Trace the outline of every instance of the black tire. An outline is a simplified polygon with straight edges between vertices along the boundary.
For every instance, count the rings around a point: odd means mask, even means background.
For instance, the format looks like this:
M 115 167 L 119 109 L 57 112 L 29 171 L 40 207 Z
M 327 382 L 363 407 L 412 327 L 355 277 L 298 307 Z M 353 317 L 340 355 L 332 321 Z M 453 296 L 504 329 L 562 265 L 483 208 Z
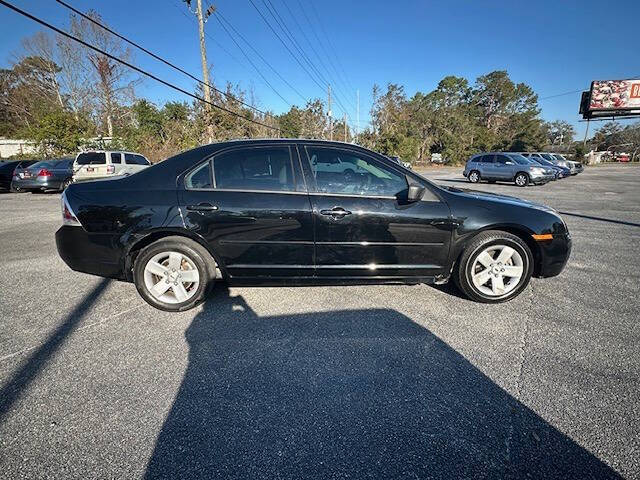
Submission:
M 462 253 L 453 273 L 453 280 L 458 287 L 469 299 L 483 303 L 501 303 L 511 300 L 521 293 L 527 286 L 533 273 L 534 259 L 530 249 L 526 243 L 519 237 L 507 232 L 495 230 L 490 230 L 479 234 L 471 240 Z M 523 273 L 517 285 L 505 295 L 499 296 L 489 296 L 479 290 L 473 283 L 471 270 L 477 257 L 491 245 L 507 245 L 518 252 L 523 262 Z
M 216 275 L 216 263 L 208 251 L 198 243 L 185 237 L 177 236 L 171 236 L 160 239 L 141 250 L 135 260 L 133 271 L 133 279 L 137 289 L 142 298 L 152 306 L 160 310 L 177 312 L 191 309 L 203 301 L 213 285 Z M 145 283 L 145 268 L 148 262 L 155 256 L 164 252 L 177 252 L 187 257 L 197 269 L 200 280 L 194 294 L 184 302 L 178 303 L 167 303 L 156 298 L 149 291 Z
M 481 177 L 480 172 L 476 170 L 472 170 L 467 177 L 469 182 L 474 183 L 479 183 L 481 179 Z
M 514 178 L 514 182 L 516 186 L 522 187 L 526 187 L 530 182 L 530 180 L 529 175 L 523 172 L 518 172 Z

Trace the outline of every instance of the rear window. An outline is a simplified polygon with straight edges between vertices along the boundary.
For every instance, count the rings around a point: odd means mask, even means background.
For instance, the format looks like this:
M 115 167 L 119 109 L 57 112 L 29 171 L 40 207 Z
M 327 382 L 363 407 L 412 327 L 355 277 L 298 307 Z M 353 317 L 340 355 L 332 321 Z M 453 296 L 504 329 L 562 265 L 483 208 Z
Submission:
M 32 165 L 31 168 L 45 168 L 49 169 L 54 167 L 52 166 L 56 165 L 52 162 L 43 161 L 39 162 L 38 162 Z
M 117 153 L 113 152 L 110 155 L 111 163 L 114 164 L 121 164 L 121 153 Z
M 477 160 L 477 161 L 483 163 L 492 163 L 493 161 L 494 155 L 484 155 Z
M 79 154 L 76 160 L 76 164 L 81 165 L 87 165 L 106 164 L 106 156 L 104 152 L 88 152 Z

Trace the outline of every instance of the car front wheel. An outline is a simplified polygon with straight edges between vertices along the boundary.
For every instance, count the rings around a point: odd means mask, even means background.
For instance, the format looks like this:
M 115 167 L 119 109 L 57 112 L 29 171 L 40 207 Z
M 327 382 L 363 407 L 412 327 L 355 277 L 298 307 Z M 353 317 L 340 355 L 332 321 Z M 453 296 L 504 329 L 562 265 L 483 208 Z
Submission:
M 514 182 L 517 186 L 522 187 L 526 187 L 529 183 L 529 177 L 527 174 L 523 173 L 518 173 L 515 178 Z
M 529 283 L 533 270 L 533 256 L 530 249 L 524 241 L 515 235 L 501 231 L 486 231 L 474 238 L 464 251 L 457 266 L 454 276 L 454 281 L 466 296 L 473 300 L 484 303 L 499 303 L 507 301 L 515 297 L 523 291 Z
M 472 183 L 477 183 L 479 182 L 481 178 L 479 172 L 475 170 L 474 170 L 470 172 L 468 176 L 468 180 Z
M 184 237 L 168 237 L 157 241 L 144 248 L 135 260 L 133 276 L 136 288 L 145 301 L 156 308 L 167 311 L 184 311 L 192 308 L 204 300 L 210 286 L 215 278 L 215 263 L 208 252 L 198 243 Z

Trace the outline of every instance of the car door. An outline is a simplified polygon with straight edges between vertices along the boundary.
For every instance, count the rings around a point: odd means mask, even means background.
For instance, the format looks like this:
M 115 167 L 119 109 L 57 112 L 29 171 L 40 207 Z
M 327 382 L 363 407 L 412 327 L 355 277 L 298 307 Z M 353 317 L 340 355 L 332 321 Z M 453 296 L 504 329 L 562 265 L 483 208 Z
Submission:
M 412 277 L 432 277 L 443 273 L 447 262 L 451 233 L 450 211 L 447 205 L 433 192 L 427 188 L 423 199 L 415 202 L 406 201 L 408 182 L 425 182 L 384 160 L 353 148 L 305 144 L 300 146 L 303 169 L 310 192 L 315 232 L 315 261 L 317 277 L 329 279 L 388 279 Z M 351 165 L 352 174 L 324 171 L 318 159 L 330 157 Z
M 512 180 L 515 174 L 514 167 L 515 162 L 505 155 L 501 154 L 496 154 L 494 164 L 496 173 L 494 177 L 498 180 Z
M 313 277 L 313 225 L 310 202 L 301 173 L 297 150 L 294 144 L 268 143 L 262 145 L 242 146 L 224 150 L 207 159 L 178 180 L 181 198 L 180 203 L 186 227 L 207 241 L 232 280 L 253 279 L 273 280 L 294 277 Z
M 486 154 L 476 160 L 479 162 L 479 166 L 481 173 L 481 178 L 487 180 L 494 180 L 497 178 L 498 174 L 494 160 L 496 156 L 493 154 Z

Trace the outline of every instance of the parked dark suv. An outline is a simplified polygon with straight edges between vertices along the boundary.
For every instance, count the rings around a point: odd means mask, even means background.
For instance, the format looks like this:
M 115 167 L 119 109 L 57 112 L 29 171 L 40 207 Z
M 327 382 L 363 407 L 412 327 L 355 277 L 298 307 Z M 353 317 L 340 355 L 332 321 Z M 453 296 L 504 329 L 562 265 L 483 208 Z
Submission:
M 284 140 L 235 141 L 203 146 L 177 155 L 128 177 L 104 181 L 71 184 L 62 196 L 63 225 L 56 234 L 57 249 L 65 262 L 74 270 L 135 282 L 141 297 L 157 308 L 174 311 L 187 310 L 203 300 L 209 287 L 219 279 L 233 284 L 444 283 L 452 277 L 465 294 L 476 301 L 491 303 L 509 300 L 524 290 L 531 276 L 548 277 L 560 274 L 570 254 L 571 240 L 565 223 L 553 209 L 514 198 L 440 187 L 382 155 L 354 145 L 335 142 Z

